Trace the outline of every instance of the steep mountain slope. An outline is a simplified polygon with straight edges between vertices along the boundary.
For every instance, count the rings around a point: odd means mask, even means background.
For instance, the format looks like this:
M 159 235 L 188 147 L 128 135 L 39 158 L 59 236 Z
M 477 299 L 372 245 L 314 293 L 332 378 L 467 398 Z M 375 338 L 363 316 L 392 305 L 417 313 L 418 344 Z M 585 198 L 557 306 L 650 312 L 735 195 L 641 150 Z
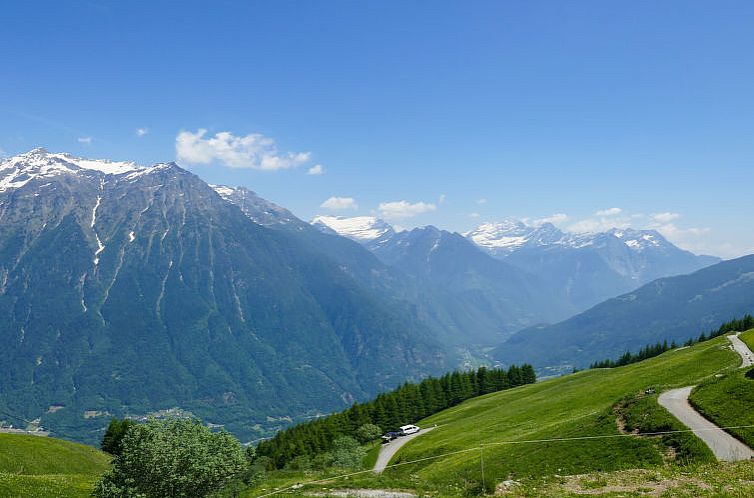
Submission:
M 680 249 L 669 242 L 660 234 L 653 230 L 613 229 L 603 233 L 583 234 L 565 233 L 548 222 L 539 226 L 531 226 L 515 220 L 507 220 L 500 223 L 483 224 L 465 235 L 492 255 L 541 278 L 545 278 L 561 299 L 570 304 L 573 313 L 579 312 L 607 299 L 635 289 L 644 284 L 661 277 L 687 274 L 720 261 L 717 257 L 699 256 Z
M 428 226 L 398 233 L 388 237 L 382 236 L 369 243 L 368 247 L 385 263 L 413 277 L 421 291 L 417 298 L 418 305 L 432 321 L 444 324 L 446 329 L 458 330 L 457 336 L 465 337 L 477 344 L 490 344 L 529 324 L 545 322 L 568 316 L 553 296 L 549 294 L 544 283 L 520 270 L 485 254 L 460 235 Z
M 0 361 L 0 408 L 28 419 L 41 418 L 43 425 L 62 435 L 91 442 L 109 415 L 140 414 L 176 407 L 193 412 L 210 422 L 224 424 L 245 439 L 262 433 L 279 419 L 332 410 L 409 378 L 444 369 L 444 352 L 414 314 L 366 287 L 340 266 L 285 233 L 259 225 L 193 175 L 171 163 L 144 168 L 131 165 L 112 174 L 109 163 L 86 162 L 37 149 L 0 165 L 4 188 L 0 194 L 0 335 L 5 345 Z
M 527 329 L 515 334 L 492 353 L 493 357 L 503 362 L 529 362 L 538 367 L 568 368 L 583 367 L 596 360 L 618 356 L 627 350 L 635 350 L 644 345 L 667 339 L 682 342 L 729 319 L 754 311 L 754 255 L 722 262 L 689 275 L 659 279 L 632 292 L 602 303 L 583 313 L 557 324 Z

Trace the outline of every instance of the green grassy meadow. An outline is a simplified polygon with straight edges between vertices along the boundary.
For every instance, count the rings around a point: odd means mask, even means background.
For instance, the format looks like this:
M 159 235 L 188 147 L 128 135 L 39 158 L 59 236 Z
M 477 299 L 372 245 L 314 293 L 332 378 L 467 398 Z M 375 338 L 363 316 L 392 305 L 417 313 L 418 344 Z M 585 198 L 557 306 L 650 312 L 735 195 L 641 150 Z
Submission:
M 501 482 L 511 479 L 523 483 L 518 491 L 524 496 L 531 492 L 533 482 L 550 482 L 558 476 L 631 471 L 636 469 L 701 468 L 705 465 L 717 466 L 708 448 L 691 434 L 650 437 L 637 437 L 625 433 L 633 431 L 649 432 L 685 429 L 656 402 L 657 394 L 666 389 L 710 382 L 718 374 L 733 374 L 740 361 L 738 355 L 731 351 L 724 336 L 689 347 L 672 350 L 649 360 L 619 368 L 590 370 L 472 399 L 421 421 L 419 425 L 439 425 L 437 429 L 407 444 L 392 463 L 399 465 L 376 477 L 368 473 L 317 486 L 319 492 L 330 486 L 396 489 L 411 489 L 423 496 L 465 496 L 493 492 Z M 322 474 L 304 473 L 266 482 L 264 489 L 285 488 L 287 484 L 328 477 Z M 264 494 L 258 489 L 247 491 L 246 497 Z M 298 490 L 287 495 L 301 495 L 304 490 Z M 601 436 L 591 439 L 568 439 Z
M 92 447 L 51 438 L 12 434 L 0 434 L 0 498 L 50 498 L 81 498 L 89 496 L 96 481 L 109 465 L 110 457 Z

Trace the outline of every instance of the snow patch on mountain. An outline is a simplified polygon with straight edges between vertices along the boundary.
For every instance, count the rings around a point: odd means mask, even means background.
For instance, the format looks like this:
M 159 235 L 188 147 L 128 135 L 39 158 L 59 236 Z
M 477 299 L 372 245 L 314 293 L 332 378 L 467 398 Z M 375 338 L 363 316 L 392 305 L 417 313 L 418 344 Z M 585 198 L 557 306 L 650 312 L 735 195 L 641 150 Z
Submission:
M 549 223 L 533 226 L 518 220 L 507 219 L 500 222 L 483 224 L 468 232 L 464 235 L 476 244 L 489 252 L 500 255 L 506 255 L 521 249 L 548 246 L 558 246 L 575 249 L 593 246 L 603 246 L 610 240 L 618 239 L 633 251 L 642 252 L 651 248 L 655 249 L 672 246 L 664 237 L 654 230 L 612 229 L 606 232 L 588 233 L 577 233 L 565 232 Z
M 37 148 L 28 152 L 11 157 L 0 162 L 0 192 L 12 189 L 19 189 L 33 180 L 40 178 L 48 178 L 64 174 L 74 174 L 83 170 L 96 171 L 109 175 L 119 175 L 148 169 L 133 162 L 123 162 L 104 160 L 97 160 L 81 158 L 65 153 L 51 153 L 42 148 Z
M 316 227 L 331 230 L 342 236 L 344 236 L 361 243 L 370 242 L 386 235 L 395 233 L 393 227 L 379 218 L 367 216 L 347 217 L 337 216 L 321 215 L 315 217 L 310 223 Z

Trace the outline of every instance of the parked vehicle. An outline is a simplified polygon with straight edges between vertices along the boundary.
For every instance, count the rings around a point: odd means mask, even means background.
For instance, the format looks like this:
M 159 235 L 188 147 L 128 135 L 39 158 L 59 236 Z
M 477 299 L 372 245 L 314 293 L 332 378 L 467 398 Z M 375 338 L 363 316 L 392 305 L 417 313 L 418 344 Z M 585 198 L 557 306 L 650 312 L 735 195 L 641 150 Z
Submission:
M 382 436 L 381 437 L 383 444 L 386 443 L 390 442 L 397 438 L 402 436 L 403 434 L 404 433 L 391 431 Z
M 405 425 L 400 427 L 400 432 L 404 435 L 408 435 L 416 433 L 420 431 L 420 427 L 413 425 Z

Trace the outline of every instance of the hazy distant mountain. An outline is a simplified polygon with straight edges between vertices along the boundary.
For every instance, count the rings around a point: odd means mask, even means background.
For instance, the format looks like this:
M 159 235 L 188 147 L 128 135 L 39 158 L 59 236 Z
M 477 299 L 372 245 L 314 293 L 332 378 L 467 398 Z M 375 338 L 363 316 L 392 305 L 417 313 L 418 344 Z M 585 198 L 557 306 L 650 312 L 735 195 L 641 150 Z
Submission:
M 539 367 L 552 367 L 559 369 L 582 368 L 597 360 L 617 357 L 628 350 L 635 351 L 645 345 L 664 340 L 681 342 L 717 327 L 721 323 L 754 311 L 754 255 L 719 263 L 688 275 L 658 279 L 632 292 L 602 303 L 585 312 L 557 324 L 522 330 L 509 339 L 492 353 L 494 358 L 506 363 L 530 362 Z
M 93 442 L 111 415 L 140 415 L 177 406 L 249 438 L 281 423 L 277 420 L 336 409 L 398 383 L 447 368 L 444 351 L 410 305 L 364 284 L 363 278 L 338 261 L 352 251 L 371 259 L 377 267 L 385 267 L 356 243 L 332 235 L 324 236 L 283 209 L 243 192 L 221 192 L 224 197 L 240 196 L 230 203 L 198 178 L 172 163 L 145 168 L 131 163 L 86 160 L 39 149 L 0 162 L 0 338 L 4 344 L 0 362 L 0 410 L 29 419 L 41 418 L 42 424 L 65 436 Z M 329 255 L 298 234 L 304 232 L 347 248 Z M 300 229 L 284 230 L 267 227 L 275 221 Z
M 444 231 L 431 226 L 396 233 L 386 222 L 370 217 L 347 218 L 319 216 L 312 223 L 328 232 L 334 231 L 360 242 L 388 266 L 411 278 L 413 292 L 406 297 L 417 305 L 421 315 L 430 323 L 444 342 L 455 345 L 480 346 L 497 344 L 511 333 L 529 325 L 561 319 L 570 315 L 541 279 L 488 255 L 460 234 Z
M 564 232 L 549 223 L 534 227 L 515 220 L 507 220 L 500 223 L 483 224 L 466 234 L 469 239 L 495 257 L 548 281 L 560 298 L 569 303 L 573 312 L 582 311 L 598 303 L 634 289 L 657 278 L 690 273 L 720 261 L 716 257 L 694 255 L 675 246 L 655 230 L 613 229 L 603 233 L 579 234 Z

